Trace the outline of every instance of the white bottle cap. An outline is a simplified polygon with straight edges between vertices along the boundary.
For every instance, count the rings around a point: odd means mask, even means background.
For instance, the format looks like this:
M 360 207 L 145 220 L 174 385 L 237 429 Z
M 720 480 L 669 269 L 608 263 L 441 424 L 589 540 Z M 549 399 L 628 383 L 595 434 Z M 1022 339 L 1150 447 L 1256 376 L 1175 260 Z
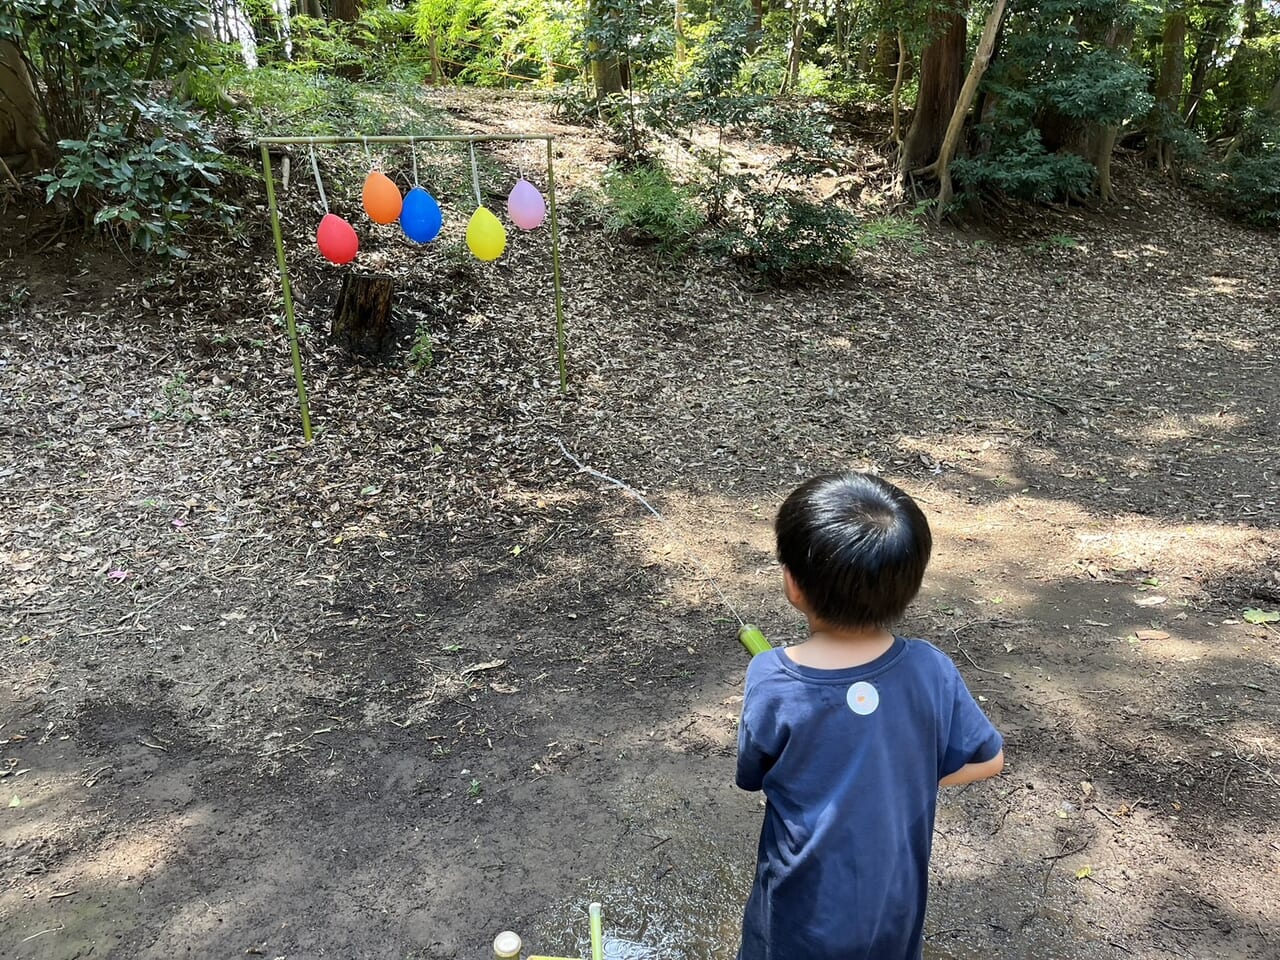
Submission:
M 496 936 L 493 945 L 494 956 L 500 960 L 519 960 L 522 949 L 522 940 L 515 932 L 505 931 Z

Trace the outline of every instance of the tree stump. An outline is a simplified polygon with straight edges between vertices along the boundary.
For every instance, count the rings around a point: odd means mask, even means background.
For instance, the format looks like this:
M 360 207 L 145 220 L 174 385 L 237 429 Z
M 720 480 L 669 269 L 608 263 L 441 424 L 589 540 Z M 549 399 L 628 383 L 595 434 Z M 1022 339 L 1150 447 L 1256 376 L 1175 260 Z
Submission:
M 363 357 L 376 359 L 385 358 L 394 352 L 397 338 L 392 319 L 393 277 L 353 273 L 345 275 L 336 305 L 331 330 L 333 340 L 351 353 Z

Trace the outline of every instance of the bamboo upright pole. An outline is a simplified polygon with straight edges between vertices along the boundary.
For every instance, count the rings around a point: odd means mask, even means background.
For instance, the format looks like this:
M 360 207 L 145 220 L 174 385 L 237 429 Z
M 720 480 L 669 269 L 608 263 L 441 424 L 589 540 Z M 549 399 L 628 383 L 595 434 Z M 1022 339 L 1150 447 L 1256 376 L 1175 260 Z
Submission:
M 602 906 L 599 902 L 589 904 L 590 941 L 591 945 L 592 960 L 603 960 Z
M 560 382 L 560 390 L 563 395 L 567 390 L 567 375 L 564 318 L 561 279 L 560 258 L 554 172 L 554 141 L 548 137 L 547 145 L 548 193 L 551 236 L 554 299 L 556 320 L 557 351 Z
M 304 440 L 308 442 L 312 441 L 312 429 L 310 421 L 309 407 L 296 328 L 294 308 L 274 187 L 274 178 L 268 146 L 264 140 L 261 145 L 265 181 L 273 234 L 281 280 L 287 327 L 303 426 Z

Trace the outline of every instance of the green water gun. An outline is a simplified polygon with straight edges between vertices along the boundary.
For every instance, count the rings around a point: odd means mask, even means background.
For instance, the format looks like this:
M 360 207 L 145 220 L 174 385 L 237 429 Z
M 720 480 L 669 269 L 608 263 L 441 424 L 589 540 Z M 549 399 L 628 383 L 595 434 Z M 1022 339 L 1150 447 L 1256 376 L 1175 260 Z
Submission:
M 752 624 L 743 624 L 738 633 L 738 638 L 752 657 L 772 649 L 771 645 L 760 629 Z

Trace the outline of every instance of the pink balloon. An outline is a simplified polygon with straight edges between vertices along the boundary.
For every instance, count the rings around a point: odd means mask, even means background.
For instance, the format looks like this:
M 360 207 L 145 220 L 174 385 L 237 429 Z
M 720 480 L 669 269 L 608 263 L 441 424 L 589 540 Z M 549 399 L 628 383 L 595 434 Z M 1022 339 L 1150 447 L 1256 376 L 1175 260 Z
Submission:
M 322 255 L 335 264 L 347 264 L 355 258 L 359 248 L 358 236 L 350 224 L 339 216 L 329 213 L 324 216 L 317 231 L 317 243 Z
M 522 178 L 516 183 L 509 196 L 507 206 L 510 219 L 520 228 L 526 230 L 536 229 L 544 222 L 546 215 L 546 204 L 540 192 L 530 183 Z

